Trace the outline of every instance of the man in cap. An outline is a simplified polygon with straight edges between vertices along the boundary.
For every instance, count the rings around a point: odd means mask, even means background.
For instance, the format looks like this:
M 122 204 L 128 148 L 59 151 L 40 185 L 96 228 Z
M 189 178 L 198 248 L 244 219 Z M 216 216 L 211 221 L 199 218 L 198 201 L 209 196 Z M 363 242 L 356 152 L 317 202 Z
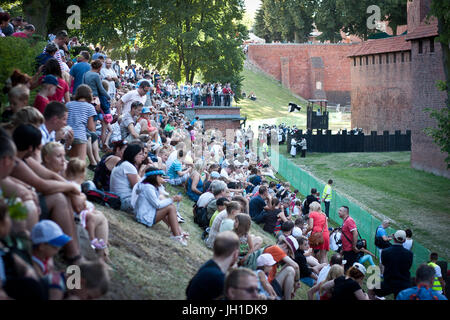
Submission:
M 410 287 L 411 281 L 410 274 L 410 270 L 413 260 L 413 253 L 402 246 L 406 239 L 406 234 L 404 230 L 397 230 L 393 235 L 394 244 L 388 248 L 384 249 L 382 252 L 381 257 L 384 267 L 384 280 L 381 284 L 381 288 L 372 289 L 368 291 L 369 297 L 374 300 L 375 296 L 382 297 L 393 293 L 395 299 L 399 292 Z

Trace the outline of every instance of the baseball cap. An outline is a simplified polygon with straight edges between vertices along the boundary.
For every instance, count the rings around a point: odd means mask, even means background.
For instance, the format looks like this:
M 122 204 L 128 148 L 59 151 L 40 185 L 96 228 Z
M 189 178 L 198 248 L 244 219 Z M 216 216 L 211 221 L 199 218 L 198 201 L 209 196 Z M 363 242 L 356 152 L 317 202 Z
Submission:
M 357 262 L 356 262 L 352 265 L 355 267 L 364 275 L 366 274 L 366 268 L 361 264 Z
M 272 266 L 277 263 L 276 262 L 273 258 L 271 254 L 265 253 L 267 254 L 261 254 L 257 259 L 257 267 L 264 266 Z
M 144 107 L 141 112 L 142 114 L 146 114 L 151 113 L 151 111 L 149 107 Z
M 43 78 L 42 83 L 43 84 L 51 84 L 57 86 L 58 88 L 62 88 L 59 85 L 57 78 L 53 75 L 47 75 Z
M 397 230 L 393 236 L 394 236 L 395 240 L 399 241 L 397 242 L 403 242 L 401 243 L 405 242 L 406 238 L 406 232 L 403 230 Z
M 54 222 L 50 220 L 42 220 L 36 224 L 33 228 L 31 234 L 31 239 L 33 244 L 35 245 L 43 243 L 48 243 L 51 245 L 58 247 L 62 247 L 69 242 L 72 238 L 65 234 L 60 227 Z
M 219 173 L 220 172 L 214 171 L 211 172 L 211 177 L 217 179 L 221 177 Z

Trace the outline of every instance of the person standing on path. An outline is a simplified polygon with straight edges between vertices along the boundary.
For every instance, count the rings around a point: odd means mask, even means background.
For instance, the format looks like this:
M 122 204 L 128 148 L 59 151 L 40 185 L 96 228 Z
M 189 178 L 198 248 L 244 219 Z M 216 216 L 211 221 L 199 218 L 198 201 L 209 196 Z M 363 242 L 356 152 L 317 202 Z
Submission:
M 324 187 L 323 192 L 323 197 L 322 202 L 324 202 L 325 206 L 325 213 L 328 219 L 329 217 L 329 213 L 330 203 L 332 199 L 332 188 L 333 180 L 329 179 L 328 182 L 328 184 Z

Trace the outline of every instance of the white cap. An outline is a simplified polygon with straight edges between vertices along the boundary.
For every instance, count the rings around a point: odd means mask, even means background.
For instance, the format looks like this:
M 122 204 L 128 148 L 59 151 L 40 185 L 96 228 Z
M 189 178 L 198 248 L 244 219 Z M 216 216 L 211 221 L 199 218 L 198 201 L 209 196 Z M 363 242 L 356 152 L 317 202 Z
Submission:
M 271 254 L 265 253 L 267 254 L 262 254 L 258 257 L 256 262 L 258 267 L 263 266 L 272 266 L 277 263 L 276 262 L 273 258 Z
M 356 262 L 352 265 L 355 267 L 364 275 L 366 274 L 366 268 L 361 264 L 357 262 Z
M 398 242 L 402 243 L 406 241 L 406 232 L 403 230 L 397 230 L 394 235 L 395 240 Z

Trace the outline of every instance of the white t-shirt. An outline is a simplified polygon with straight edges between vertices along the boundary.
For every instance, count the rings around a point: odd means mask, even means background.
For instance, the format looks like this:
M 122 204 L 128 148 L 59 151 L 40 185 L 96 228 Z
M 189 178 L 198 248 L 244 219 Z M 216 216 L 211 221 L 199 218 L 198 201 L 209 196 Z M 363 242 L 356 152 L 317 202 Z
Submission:
M 131 109 L 131 105 L 134 101 L 138 101 L 142 103 L 144 105 L 146 101 L 146 95 L 140 96 L 140 95 L 137 90 L 132 90 L 122 96 L 121 100 L 124 104 L 122 111 L 122 114 L 129 113 Z
M 411 239 L 405 239 L 407 240 L 403 243 L 403 247 L 406 249 L 411 251 L 412 246 L 413 244 L 413 240 Z
M 319 283 L 325 280 L 331 267 L 329 264 L 322 268 L 318 275 L 318 278 L 316 283 Z M 320 299 L 320 295 L 318 291 L 316 294 L 316 298 L 319 300 Z
M 207 193 L 203 193 L 199 198 L 197 202 L 197 206 L 200 207 L 205 207 L 214 197 L 214 195 L 210 192 L 205 192 Z
M 294 208 L 293 214 L 294 216 L 298 216 L 302 213 L 300 208 L 296 206 Z
M 115 94 L 116 90 L 115 84 L 114 80 L 109 81 L 105 79 L 108 77 L 112 77 L 111 78 L 117 77 L 115 71 L 111 68 L 109 68 L 109 69 L 105 67 L 100 70 L 100 75 L 102 80 L 106 80 L 107 81 L 109 85 L 108 90 L 108 94 Z
M 138 174 L 136 167 L 129 162 L 125 161 L 114 168 L 111 173 L 110 182 L 110 188 L 111 192 L 118 194 L 120 198 L 130 197 L 132 193 L 132 188 L 128 179 L 128 174 Z

